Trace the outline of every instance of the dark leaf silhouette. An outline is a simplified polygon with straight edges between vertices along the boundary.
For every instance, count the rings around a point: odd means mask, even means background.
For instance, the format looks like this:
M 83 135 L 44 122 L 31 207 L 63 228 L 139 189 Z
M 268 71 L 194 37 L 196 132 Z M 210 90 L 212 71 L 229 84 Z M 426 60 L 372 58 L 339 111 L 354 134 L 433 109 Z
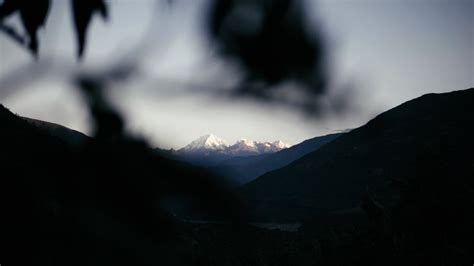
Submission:
M 40 0 L 29 3 L 32 1 L 26 1 L 24 0 L 20 2 L 24 3 L 20 11 L 21 18 L 24 26 L 30 38 L 29 47 L 33 54 L 37 55 L 38 49 L 38 45 L 37 32 L 40 27 L 44 25 L 48 14 L 50 4 L 50 0 Z
M 78 56 L 80 59 L 83 55 L 85 47 L 87 40 L 87 30 L 91 20 L 95 12 L 99 12 L 104 19 L 107 19 L 108 15 L 106 3 L 102 0 L 72 0 L 72 4 L 73 8 L 74 16 L 75 29 L 78 43 Z
M 0 8 L 0 20 L 14 13 L 19 12 L 21 19 L 23 25 L 29 38 L 28 49 L 36 56 L 38 52 L 38 46 L 39 46 L 37 34 L 38 30 L 45 24 L 49 11 L 50 5 L 50 0 L 39 0 L 35 1 L 19 0 L 6 0 Z M 13 37 L 21 43 L 19 36 L 13 29 L 8 30 L 10 31 L 6 31 L 9 35 Z
M 305 84 L 311 92 L 319 93 L 324 91 L 323 54 L 323 49 L 321 40 L 311 34 L 306 26 L 303 5 L 301 1 L 285 0 L 260 0 L 256 1 L 240 0 L 217 0 L 212 3 L 209 25 L 210 33 L 219 46 L 221 54 L 237 61 L 245 72 L 247 83 L 240 87 L 241 92 L 251 93 L 257 95 L 262 94 L 262 90 L 270 88 L 270 86 L 286 80 L 294 80 Z M 256 82 L 265 86 L 247 86 Z
M 9 0 L 5 0 L 3 4 L 3 5 L 0 6 L 0 19 L 2 19 L 5 17 L 10 15 L 15 12 L 19 10 L 21 5 L 21 1 Z

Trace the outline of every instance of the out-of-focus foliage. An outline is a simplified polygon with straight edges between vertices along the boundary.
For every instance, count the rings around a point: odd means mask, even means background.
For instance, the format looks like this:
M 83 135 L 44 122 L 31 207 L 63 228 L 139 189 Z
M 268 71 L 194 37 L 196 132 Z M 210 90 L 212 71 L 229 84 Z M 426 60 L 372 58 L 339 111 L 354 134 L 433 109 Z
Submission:
M 324 64 L 324 49 L 321 38 L 310 30 L 304 8 L 304 3 L 298 0 L 214 0 L 209 18 L 209 28 L 212 38 L 217 42 L 221 55 L 236 61 L 244 72 L 245 82 L 238 88 L 238 92 L 242 93 L 265 96 L 268 90 L 273 89 L 276 85 L 285 81 L 293 81 L 298 83 L 314 96 L 324 92 L 326 87 L 326 76 Z
M 29 0 L 5 0 L 4 3 L 0 7 L 0 24 L 4 18 L 18 12 L 20 15 L 21 21 L 28 36 L 28 49 L 36 56 L 38 52 L 39 40 L 38 42 L 37 34 L 38 30 L 45 24 L 49 11 L 50 5 L 50 0 L 37 0 L 33 1 Z M 3 31 L 13 37 L 17 36 L 16 41 L 24 42 L 24 40 L 18 35 L 14 29 L 8 28 L 4 28 L 2 23 Z
M 101 16 L 106 20 L 108 16 L 107 5 L 103 0 L 90 0 L 86 1 L 82 0 L 72 0 L 72 4 L 74 15 L 75 28 L 77 37 L 78 47 L 78 51 L 77 53 L 78 57 L 82 57 L 86 43 L 87 39 L 87 30 L 91 20 L 95 12 L 99 12 Z
M 212 0 L 206 18 L 206 26 L 209 38 L 218 48 L 218 55 L 236 64 L 242 73 L 240 81 L 230 90 L 231 95 L 247 96 L 268 102 L 278 102 L 314 113 L 319 110 L 321 103 L 317 101 L 327 90 L 329 80 L 325 57 L 326 53 L 322 36 L 314 24 L 310 25 L 305 10 L 307 4 L 300 0 Z M 22 45 L 26 43 L 25 36 L 20 35 L 18 30 L 3 23 L 1 19 L 7 17 L 19 10 L 29 40 L 28 48 L 37 55 L 39 42 L 36 36 L 37 29 L 44 25 L 49 12 L 50 0 L 29 1 L 25 0 L 6 0 L 0 7 L 0 30 Z M 96 13 L 107 19 L 109 7 L 113 5 L 103 0 L 71 0 L 74 30 L 77 38 L 77 55 L 79 59 L 85 55 L 88 38 L 87 32 Z M 150 39 L 145 39 L 143 43 L 149 43 Z M 146 38 L 151 38 L 151 31 Z
M 18 12 L 20 16 L 23 26 L 28 36 L 28 43 L 27 47 L 36 57 L 38 53 L 39 43 L 37 35 L 38 30 L 45 25 L 50 9 L 50 0 L 5 0 L 0 7 L 0 30 L 21 44 L 25 44 L 25 37 L 20 35 L 17 30 L 9 26 L 3 24 L 3 19 L 12 15 Z M 87 30 L 94 13 L 99 12 L 105 20 L 107 17 L 107 4 L 102 0 L 71 0 L 73 9 L 75 30 L 77 36 L 78 54 L 79 59 L 83 54 L 87 39 Z

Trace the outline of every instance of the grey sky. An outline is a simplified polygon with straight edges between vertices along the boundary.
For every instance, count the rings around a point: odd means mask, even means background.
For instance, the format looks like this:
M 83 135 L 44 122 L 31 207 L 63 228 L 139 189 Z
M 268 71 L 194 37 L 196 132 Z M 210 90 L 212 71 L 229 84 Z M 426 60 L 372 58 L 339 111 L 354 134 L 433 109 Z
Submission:
M 206 40 L 201 27 L 205 0 L 177 0 L 176 5 L 169 10 L 162 0 L 158 11 L 154 0 L 111 0 L 111 21 L 104 23 L 97 17 L 91 26 L 85 60 L 81 65 L 75 61 L 75 46 L 68 1 L 53 0 L 53 8 L 46 27 L 41 34 L 40 62 L 35 64 L 26 52 L 0 34 L 0 81 L 15 69 L 27 66 L 34 68 L 44 62 L 52 62 L 52 70 L 41 74 L 33 82 L 25 83 L 17 93 L 3 95 L 0 102 L 22 115 L 55 122 L 86 132 L 90 131 L 87 114 L 81 104 L 81 98 L 70 85 L 68 73 L 85 69 L 101 69 L 140 43 L 145 34 L 152 32 L 153 44 L 142 57 L 143 79 L 133 81 L 113 89 L 111 93 L 116 104 L 125 114 L 131 130 L 146 135 L 154 145 L 177 148 L 206 133 L 213 133 L 231 142 L 241 137 L 262 141 L 281 140 L 294 144 L 311 137 L 361 125 L 378 113 L 424 93 L 448 91 L 474 87 L 474 0 L 347 0 L 307 1 L 312 20 L 319 23 L 329 43 L 333 79 L 329 98 L 350 89 L 353 108 L 341 114 L 329 114 L 319 119 L 308 119 L 297 111 L 279 106 L 264 105 L 248 100 L 229 101 L 217 98 L 201 89 L 227 87 L 235 82 L 237 72 L 216 56 L 211 44 Z M 67 71 L 56 74 L 66 65 Z M 0 89 L 4 90 L 5 84 L 0 84 Z

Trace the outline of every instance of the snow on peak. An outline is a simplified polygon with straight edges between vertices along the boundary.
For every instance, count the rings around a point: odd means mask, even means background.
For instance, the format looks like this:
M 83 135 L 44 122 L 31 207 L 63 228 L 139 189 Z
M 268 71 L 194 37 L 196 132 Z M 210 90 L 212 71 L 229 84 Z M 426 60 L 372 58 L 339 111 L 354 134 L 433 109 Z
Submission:
M 256 143 L 257 142 L 253 141 L 243 138 L 239 139 L 234 145 L 236 145 L 248 147 L 255 147 Z
M 249 140 L 245 139 L 240 139 L 234 144 L 230 146 L 229 147 L 228 149 L 229 153 L 234 154 L 238 154 L 245 153 L 252 154 L 257 153 L 259 152 L 256 146 L 257 143 L 254 141 Z
M 259 153 L 270 153 L 279 151 L 286 148 L 290 147 L 290 145 L 286 144 L 281 141 L 277 141 L 273 142 L 256 142 L 256 145 L 258 149 Z
M 290 146 L 290 145 L 285 143 L 280 140 L 276 140 L 278 141 L 275 141 L 271 144 L 274 146 L 280 149 L 282 149 L 289 148 Z
M 232 154 L 248 155 L 253 154 L 258 154 L 271 153 L 279 151 L 286 148 L 290 147 L 290 145 L 286 144 L 281 141 L 269 142 L 261 142 L 253 141 L 245 139 L 239 139 L 236 143 L 228 147 L 228 152 Z
M 290 145 L 286 144 L 279 140 L 272 142 L 259 142 L 246 139 L 242 138 L 237 141 L 232 145 L 228 146 L 225 141 L 212 134 L 207 134 L 193 141 L 181 150 L 187 152 L 200 151 L 204 150 L 209 151 L 217 151 L 229 154 L 230 155 L 247 155 L 269 153 L 276 152 L 286 148 L 290 147 Z
M 195 150 L 206 149 L 219 150 L 223 150 L 227 148 L 227 145 L 225 141 L 212 134 L 208 134 L 203 136 L 202 136 L 197 139 L 193 141 L 185 147 L 184 146 L 184 150 Z

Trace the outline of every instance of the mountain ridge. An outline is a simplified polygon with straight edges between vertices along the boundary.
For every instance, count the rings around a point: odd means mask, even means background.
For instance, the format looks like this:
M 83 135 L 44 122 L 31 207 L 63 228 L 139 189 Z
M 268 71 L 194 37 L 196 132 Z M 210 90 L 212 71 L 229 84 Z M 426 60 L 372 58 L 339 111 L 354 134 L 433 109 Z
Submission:
M 199 166 L 212 167 L 225 160 L 236 157 L 243 157 L 273 153 L 291 147 L 280 140 L 272 142 L 261 142 L 248 140 L 243 138 L 238 140 L 233 144 L 229 145 L 223 140 L 213 134 L 207 134 L 196 139 L 184 147 L 177 150 L 172 149 L 167 151 L 161 149 L 157 149 L 160 153 L 165 154 L 170 158 L 187 161 L 188 162 Z
M 237 140 L 234 144 L 228 145 L 226 141 L 222 139 L 211 133 L 201 136 L 184 147 L 177 150 L 179 152 L 192 152 L 196 150 L 224 150 L 235 151 L 238 153 L 239 150 L 249 150 L 253 152 L 258 153 L 272 152 L 290 147 L 290 145 L 278 140 L 271 142 L 260 142 L 251 140 L 244 138 Z
M 46 121 L 25 117 L 20 118 L 39 129 L 44 131 L 52 136 L 56 137 L 74 146 L 83 145 L 90 137 L 79 131 L 71 129 L 62 125 Z
M 367 190 L 376 195 L 379 201 L 386 206 L 397 205 L 402 192 L 392 187 L 395 183 L 409 191 L 422 189 L 419 195 L 412 195 L 423 200 L 432 199 L 433 194 L 443 198 L 443 204 L 457 204 L 462 207 L 464 203 L 453 200 L 449 191 L 457 191 L 457 194 L 470 198 L 463 187 L 456 184 L 466 184 L 465 187 L 472 187 L 472 176 L 474 176 L 474 164 L 469 155 L 474 147 L 472 136 L 474 132 L 474 89 L 470 89 L 439 94 L 430 93 L 404 103 L 377 116 L 366 124 L 336 139 L 314 152 L 310 153 L 282 168 L 266 173 L 240 188 L 239 192 L 261 219 L 280 220 L 304 220 L 323 213 L 355 208 L 359 206 L 362 196 Z
M 243 157 L 230 158 L 220 163 L 216 166 L 209 169 L 221 175 L 237 185 L 241 185 L 250 181 L 267 172 L 283 167 L 307 154 L 316 150 L 345 133 L 335 133 L 326 135 L 315 137 L 274 153 Z

